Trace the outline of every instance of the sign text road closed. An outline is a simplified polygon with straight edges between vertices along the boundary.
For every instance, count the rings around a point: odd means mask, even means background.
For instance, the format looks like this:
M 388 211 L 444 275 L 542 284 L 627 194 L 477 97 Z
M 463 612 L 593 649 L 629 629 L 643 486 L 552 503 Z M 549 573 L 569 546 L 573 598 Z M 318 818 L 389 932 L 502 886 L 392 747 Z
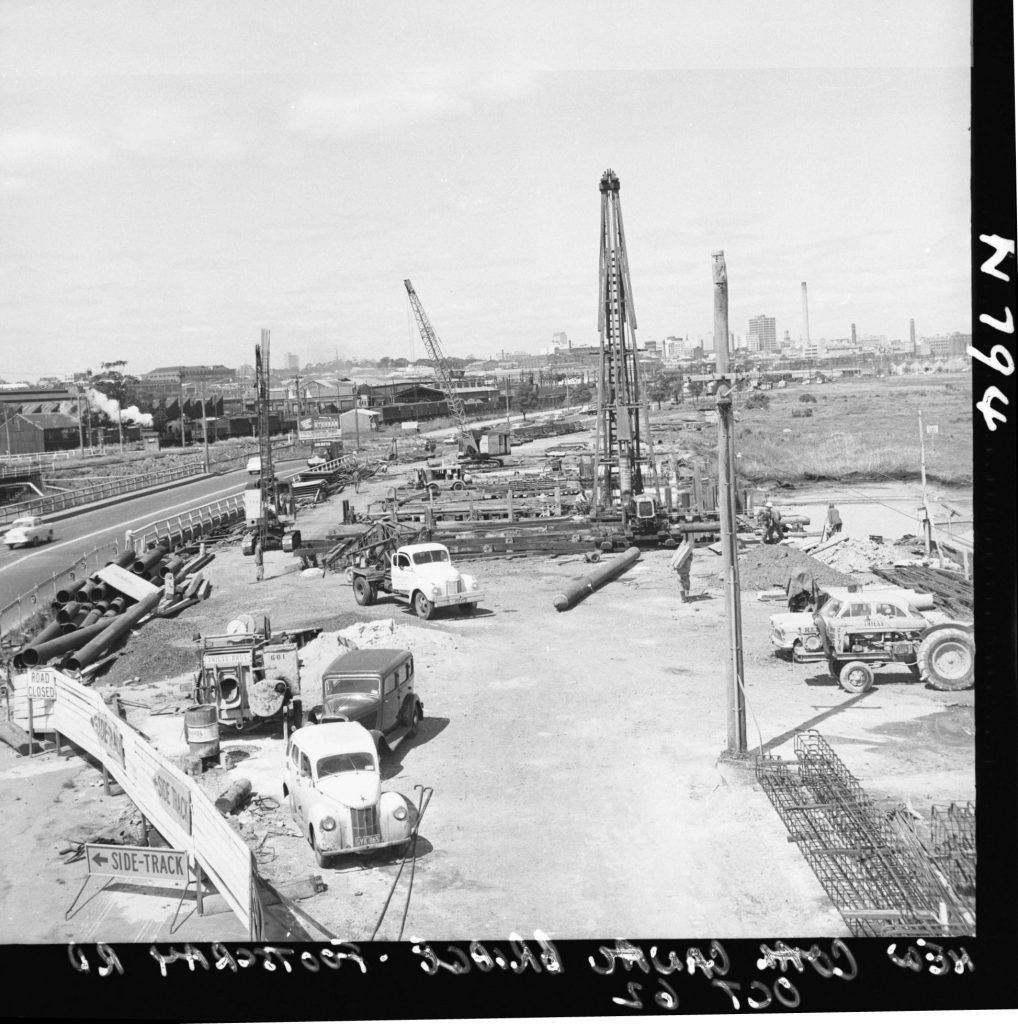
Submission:
M 89 873 L 125 878 L 155 878 L 186 883 L 190 880 L 186 851 L 161 848 L 138 847 L 86 844 L 86 857 Z
M 27 689 L 27 699 L 46 699 L 53 700 L 57 698 L 56 685 L 55 679 L 47 669 L 34 669 L 30 671 Z

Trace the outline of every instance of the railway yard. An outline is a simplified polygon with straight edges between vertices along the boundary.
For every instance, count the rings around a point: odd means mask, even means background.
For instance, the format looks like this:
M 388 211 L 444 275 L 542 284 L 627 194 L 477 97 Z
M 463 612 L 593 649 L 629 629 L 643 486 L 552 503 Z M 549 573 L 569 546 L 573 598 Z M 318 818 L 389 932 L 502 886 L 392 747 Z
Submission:
M 972 619 L 971 587 L 957 553 L 925 554 L 912 484 L 812 483 L 796 489 L 742 486 L 737 500 L 747 752 L 726 757 L 724 565 L 709 464 L 690 452 L 689 437 L 713 429 L 709 413 L 666 409 L 654 418 L 656 488 L 658 529 L 640 532 L 639 514 L 588 517 L 583 461 L 596 445 L 595 423 L 579 414 L 531 419 L 533 439 L 518 433 L 505 465 L 464 465 L 423 438 L 395 446 L 377 439 L 296 482 L 292 525 L 301 539 L 261 551 L 263 579 L 245 545 L 243 517 L 137 542 L 133 560 L 104 557 L 108 605 L 120 573 L 134 576 L 138 605 L 162 590 L 157 613 L 137 618 L 94 658 L 21 653 L 12 663 L 6 745 L 0 747 L 0 805 L 9 834 L 0 862 L 4 942 L 136 941 L 246 938 L 251 927 L 223 891 L 231 885 L 227 869 L 207 868 L 202 914 L 170 884 L 124 877 L 75 899 L 95 847 L 201 847 L 197 790 L 217 804 L 220 823 L 248 849 L 261 894 L 259 933 L 267 937 L 381 939 L 546 933 L 561 938 L 631 935 L 881 934 L 864 911 L 878 890 L 913 927 L 958 932 L 973 925 L 974 692 L 963 678 L 945 690 L 890 659 L 859 692 L 841 686 L 824 659 L 783 657 L 773 645 L 771 616 L 786 611 L 790 577 L 806 571 L 820 588 L 907 588 L 927 595 L 930 621 Z M 406 843 L 317 859 L 287 759 L 302 733 L 334 727 L 317 713 L 329 665 L 352 651 L 408 651 L 423 715 L 411 729 L 387 726 L 376 768 L 382 792 L 402 794 L 410 811 Z M 477 599 L 443 607 L 435 589 L 422 606 L 395 574 L 375 574 L 356 597 L 356 574 L 375 557 L 428 541 L 445 545 L 454 568 L 477 582 Z M 34 750 L 17 744 L 27 723 L 27 683 L 47 665 L 70 695 L 86 689 L 130 740 L 99 752 L 56 733 L 64 692 L 33 704 Z M 294 656 L 295 669 L 247 676 L 249 712 L 225 724 L 225 655 L 203 653 L 203 638 L 218 636 L 226 646 L 271 640 Z M 137 736 L 166 776 L 193 787 L 188 833 L 160 834 L 159 817 L 124 774 Z M 839 807 L 890 868 L 870 878 L 859 862 L 839 866 L 840 889 L 823 850 L 846 842 L 830 833 Z M 780 543 L 764 545 L 756 514 L 771 499 L 793 527 Z M 690 599 L 683 602 L 670 559 L 683 538 L 693 539 Z M 838 537 L 821 537 L 822 512 L 836 500 L 846 523 Z M 805 775 L 804 764 L 825 772 L 826 798 Z M 915 884 L 890 891 L 904 871 Z M 602 569 L 606 580 L 575 586 Z

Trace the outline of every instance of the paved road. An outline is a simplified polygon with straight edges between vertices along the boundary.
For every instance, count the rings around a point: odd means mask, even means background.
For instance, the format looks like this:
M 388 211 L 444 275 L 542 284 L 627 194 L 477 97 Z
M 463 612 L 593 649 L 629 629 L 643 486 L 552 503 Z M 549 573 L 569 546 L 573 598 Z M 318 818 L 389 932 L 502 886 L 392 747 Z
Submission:
M 0 606 L 29 590 L 52 573 L 65 569 L 80 555 L 114 539 L 122 544 L 125 531 L 220 498 L 224 498 L 242 491 L 251 478 L 243 468 L 234 471 L 91 511 L 87 511 L 54 523 L 54 541 L 37 548 L 11 550 L 0 544 Z M 277 475 L 285 479 L 298 473 L 305 465 L 302 458 L 276 461 Z

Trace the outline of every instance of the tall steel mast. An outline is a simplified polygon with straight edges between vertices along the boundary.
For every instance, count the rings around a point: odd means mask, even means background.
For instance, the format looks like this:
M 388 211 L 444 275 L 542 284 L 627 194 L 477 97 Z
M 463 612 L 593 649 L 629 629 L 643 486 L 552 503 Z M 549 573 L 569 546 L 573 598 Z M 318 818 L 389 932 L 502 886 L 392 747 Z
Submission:
M 625 492 L 633 495 L 642 493 L 639 386 L 635 332 L 637 326 L 619 196 L 620 180 L 609 168 L 600 179 L 601 209 L 598 326 L 600 338 L 600 368 L 598 391 L 597 452 L 592 504 L 596 508 L 607 509 Z

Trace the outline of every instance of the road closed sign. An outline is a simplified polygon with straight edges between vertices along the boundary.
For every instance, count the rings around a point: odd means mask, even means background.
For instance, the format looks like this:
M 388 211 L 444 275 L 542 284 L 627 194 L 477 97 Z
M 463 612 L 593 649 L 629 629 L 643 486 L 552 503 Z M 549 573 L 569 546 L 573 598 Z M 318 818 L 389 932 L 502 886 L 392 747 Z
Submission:
M 47 669 L 32 669 L 30 671 L 26 694 L 28 699 L 37 700 L 45 699 L 52 700 L 57 698 L 56 682 L 54 676 Z
M 186 851 L 163 848 L 121 846 L 86 844 L 86 857 L 89 874 L 107 875 L 123 879 L 142 878 L 188 883 L 190 877 Z

